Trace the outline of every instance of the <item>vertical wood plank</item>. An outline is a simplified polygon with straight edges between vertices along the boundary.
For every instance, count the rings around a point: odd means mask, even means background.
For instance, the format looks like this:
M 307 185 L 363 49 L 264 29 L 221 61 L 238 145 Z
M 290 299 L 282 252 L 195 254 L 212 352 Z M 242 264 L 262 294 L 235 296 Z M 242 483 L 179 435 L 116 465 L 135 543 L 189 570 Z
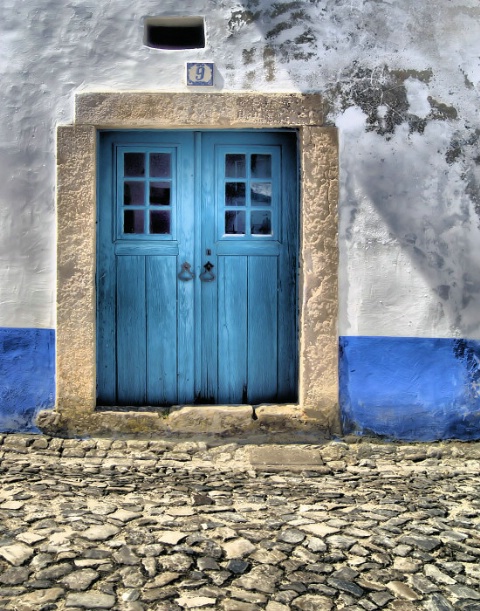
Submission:
M 117 261 L 117 401 L 119 405 L 145 405 L 146 399 L 146 310 L 145 287 L 145 256 L 118 256 Z
M 194 344 L 195 340 L 194 335 L 194 286 L 193 281 L 186 281 L 177 280 L 178 310 L 177 332 L 178 360 L 178 404 L 189 404 L 193 403 L 194 397 Z M 177 270 L 179 271 L 185 259 L 177 258 Z
M 98 268 L 96 284 L 97 292 L 97 405 L 113 405 L 116 401 L 116 302 L 115 275 L 111 273 L 111 269 L 106 270 Z
M 277 330 L 278 326 L 277 313 L 277 284 L 278 280 L 277 269 L 277 256 L 249 256 L 248 261 L 248 402 L 254 404 L 261 402 L 275 402 L 277 397 Z
M 247 382 L 247 256 L 220 256 L 218 262 L 218 402 L 229 404 L 244 403 L 248 400 L 246 394 Z
M 97 307 L 97 317 L 96 321 L 97 333 L 96 355 L 97 361 L 97 405 L 113 405 L 116 401 L 116 292 L 115 259 L 113 251 L 112 216 L 113 212 L 112 197 L 113 199 L 114 151 L 111 137 L 104 136 L 100 142 L 97 193 L 98 202 L 97 211 L 98 224 L 97 243 L 96 295 Z
M 216 281 L 208 283 L 201 283 L 200 287 L 201 293 L 201 321 L 199 342 L 201 346 L 200 361 L 196 363 L 197 370 L 200 376 L 200 394 L 196 399 L 198 403 L 214 403 L 218 402 L 217 398 L 218 386 L 217 351 L 217 304 L 218 258 L 208 257 L 210 261 L 215 260 L 216 262 L 213 272 L 216 276 Z M 204 257 L 205 263 L 208 258 Z
M 177 382 L 177 335 L 176 331 L 177 317 L 177 295 L 176 256 L 148 256 L 146 260 L 147 356 L 147 405 L 170 405 L 178 403 Z
M 202 241 L 204 234 L 204 228 L 202 223 L 204 202 L 203 197 L 204 190 L 203 183 L 204 182 L 203 175 L 202 162 L 204 157 L 203 144 L 203 140 L 204 134 L 195 131 L 194 136 L 193 152 L 194 158 L 194 204 L 196 211 L 194 218 L 194 253 L 195 269 L 197 276 L 202 272 L 200 268 L 205 250 Z M 197 402 L 202 393 L 202 384 L 203 374 L 202 369 L 203 363 L 202 340 L 202 283 L 195 279 L 194 284 L 194 301 L 195 305 L 194 314 L 194 334 L 195 338 L 194 343 L 194 396 Z
M 204 265 L 209 261 L 214 265 L 213 272 L 216 277 L 215 282 L 198 282 L 201 295 L 200 308 L 200 325 L 198 325 L 200 349 L 196 367 L 200 380 L 199 387 L 200 391 L 197 397 L 197 403 L 218 403 L 217 333 L 218 285 L 220 278 L 219 264 L 216 255 L 215 224 L 216 203 L 215 196 L 216 183 L 215 179 L 218 174 L 216 169 L 214 152 L 215 134 L 202 134 L 201 180 L 201 200 L 196 207 L 195 223 L 201 228 L 201 248 L 198 264 L 199 275 L 204 271 Z M 211 254 L 206 254 L 209 249 Z
M 176 262 L 176 273 L 180 272 L 182 264 L 186 262 L 190 263 L 193 271 L 195 267 L 194 221 L 195 217 L 194 161 L 193 146 L 194 139 L 192 132 L 187 132 L 181 135 L 183 142 L 177 149 L 177 166 L 175 175 L 177 187 L 177 201 L 176 218 L 177 236 L 179 244 L 179 255 Z M 178 305 L 177 336 L 178 360 L 178 404 L 193 404 L 195 395 L 195 371 L 194 367 L 195 359 L 195 280 L 183 281 L 176 277 Z
M 282 148 L 282 158 L 281 175 L 279 179 L 281 190 L 281 205 L 282 209 L 280 238 L 282 243 L 279 265 L 278 297 L 279 309 L 278 317 L 279 321 L 278 348 L 279 352 L 278 373 L 278 402 L 292 402 L 297 400 L 298 396 L 298 305 L 297 283 L 298 271 L 298 180 L 298 165 L 294 135 L 285 133 Z

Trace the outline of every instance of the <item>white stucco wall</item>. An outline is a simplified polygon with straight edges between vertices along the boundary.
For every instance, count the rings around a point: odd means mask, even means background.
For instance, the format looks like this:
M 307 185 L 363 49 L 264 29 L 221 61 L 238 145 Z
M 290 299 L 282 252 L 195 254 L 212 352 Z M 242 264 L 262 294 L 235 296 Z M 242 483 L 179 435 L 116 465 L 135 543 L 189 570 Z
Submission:
M 3 73 L 0 112 L 0 327 L 54 327 L 55 249 L 54 151 L 55 126 L 72 122 L 74 92 L 88 90 L 185 90 L 184 62 L 198 60 L 215 61 L 217 90 L 321 92 L 329 104 L 328 121 L 340 129 L 341 148 L 340 249 L 340 334 L 480 338 L 480 195 L 479 106 L 480 54 L 480 8 L 475 0 L 338 1 L 196 0 L 135 0 L 78 0 L 69 4 L 56 0 L 3 0 L 0 9 L 0 65 Z M 143 17 L 151 15 L 206 15 L 207 46 L 204 50 L 160 51 L 143 46 Z

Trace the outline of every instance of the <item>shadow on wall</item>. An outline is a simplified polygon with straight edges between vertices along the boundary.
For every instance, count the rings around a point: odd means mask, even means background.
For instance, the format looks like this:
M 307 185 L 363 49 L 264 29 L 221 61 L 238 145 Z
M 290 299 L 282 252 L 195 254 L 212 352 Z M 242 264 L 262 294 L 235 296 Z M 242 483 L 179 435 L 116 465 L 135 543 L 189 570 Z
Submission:
M 480 255 L 477 244 L 480 237 L 474 205 L 467 193 L 460 169 L 446 164 L 445 157 L 450 129 L 443 123 L 429 125 L 424 135 L 410 134 L 400 127 L 389 141 L 374 133 L 366 134 L 362 137 L 362 157 L 345 158 L 344 172 L 347 176 L 343 186 L 344 203 L 350 214 L 347 233 L 353 227 L 363 201 L 371 204 L 385 222 L 387 234 L 377 240 L 378 228 L 369 226 L 366 219 L 363 235 L 354 235 L 357 243 L 370 242 L 370 257 L 393 241 L 412 261 L 413 269 L 419 271 L 432 291 L 431 302 L 436 302 L 448 320 L 439 322 L 448 335 L 459 334 L 464 337 L 477 336 L 480 323 L 480 311 L 477 306 L 480 295 Z
M 375 250 L 375 228 L 365 225 L 363 235 L 350 233 L 360 227 L 357 216 L 366 213 L 363 205 L 371 205 L 382 218 L 386 232 L 378 241 L 378 251 L 383 250 L 387 258 L 392 250 L 401 250 L 411 262 L 412 272 L 424 278 L 418 281 L 418 291 L 427 288 L 425 322 L 403 334 L 478 337 L 480 309 L 475 306 L 480 298 L 480 253 L 478 249 L 480 216 L 478 143 L 480 136 L 468 116 L 476 106 L 472 84 L 455 64 L 456 45 L 450 63 L 440 65 L 438 54 L 413 39 L 410 30 L 397 32 L 397 19 L 403 18 L 418 32 L 430 32 L 428 7 L 411 3 L 399 8 L 368 1 L 359 9 L 332 0 L 322 4 L 282 1 L 271 3 L 255 0 L 241 0 L 232 10 L 227 25 L 230 37 L 237 37 L 240 44 L 244 31 L 256 29 L 260 35 L 266 81 L 275 80 L 275 68 L 287 71 L 292 85 L 300 65 L 312 67 L 312 78 L 298 87 L 323 92 L 330 122 L 337 122 L 344 145 L 341 149 L 341 234 L 346 243 L 356 242 L 362 245 L 370 238 L 367 264 Z M 406 46 L 396 58 L 395 68 L 386 65 L 393 50 L 384 39 L 392 29 Z M 453 98 L 449 89 L 440 87 L 443 70 L 460 80 L 458 93 Z M 341 118 L 349 111 L 358 111 L 362 117 L 352 132 Z M 261 48 L 244 49 L 245 68 L 254 66 L 253 55 L 258 59 Z M 452 31 L 461 32 L 463 22 L 460 9 Z M 426 68 L 418 71 L 418 55 L 407 50 L 409 42 L 420 56 Z M 345 37 L 358 42 L 347 53 L 343 46 Z M 471 45 L 464 53 L 476 62 Z M 397 279 L 398 290 L 403 291 L 404 277 Z M 339 24 L 338 12 L 346 19 Z M 378 63 L 372 65 L 372 53 Z M 382 43 L 391 53 L 384 53 Z
M 362 337 L 341 337 L 340 342 L 340 397 L 343 427 L 345 433 L 385 436 L 400 439 L 420 441 L 429 441 L 452 438 L 465 440 L 480 439 L 480 341 L 470 341 L 440 338 Z
M 339 74 L 337 87 L 328 91 L 326 95 L 332 108 L 339 109 L 334 117 L 341 136 L 341 243 L 351 254 L 356 250 L 359 259 L 353 265 L 362 266 L 360 251 L 365 251 L 365 263 L 376 267 L 366 283 L 379 285 L 388 273 L 382 263 L 389 265 L 391 274 L 395 274 L 395 253 L 402 252 L 412 263 L 402 276 L 387 284 L 391 289 L 397 285 L 397 297 L 412 286 L 407 274 L 423 275 L 416 288 L 423 292 L 429 287 L 428 295 L 423 295 L 430 311 L 424 315 L 435 319 L 421 323 L 402 335 L 447 336 L 479 337 L 480 313 L 476 305 L 480 296 L 480 257 L 479 244 L 480 208 L 477 179 L 480 175 L 478 152 L 480 133 L 469 125 L 468 114 L 470 89 L 468 83 L 455 101 L 466 108 L 461 119 L 456 108 L 432 97 L 434 70 L 390 69 L 385 65 L 368 70 L 355 62 Z M 378 308 L 378 303 L 364 295 L 367 305 Z M 379 334 L 395 334 L 391 327 L 386 333 L 381 329 Z
M 55 397 L 55 338 L 54 331 L 50 329 L 34 329 L 0 328 L 0 378 L 2 382 L 0 389 L 0 432 L 39 432 L 34 423 L 36 415 L 41 409 L 54 407 Z

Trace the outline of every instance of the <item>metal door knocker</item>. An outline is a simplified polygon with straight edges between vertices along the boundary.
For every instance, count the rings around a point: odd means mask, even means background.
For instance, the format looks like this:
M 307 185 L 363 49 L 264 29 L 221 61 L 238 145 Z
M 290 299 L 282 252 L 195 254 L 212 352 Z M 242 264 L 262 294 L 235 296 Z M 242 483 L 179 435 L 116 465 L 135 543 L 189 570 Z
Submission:
M 208 262 L 202 267 L 204 267 L 204 271 L 199 276 L 201 281 L 204 282 L 211 282 L 215 280 L 215 276 L 211 271 L 214 267 L 214 266 L 210 261 L 206 261 Z
M 195 276 L 195 275 L 191 270 L 191 266 L 188 262 L 184 262 L 181 267 L 181 271 L 178 274 L 178 278 L 183 281 L 188 281 L 192 280 Z

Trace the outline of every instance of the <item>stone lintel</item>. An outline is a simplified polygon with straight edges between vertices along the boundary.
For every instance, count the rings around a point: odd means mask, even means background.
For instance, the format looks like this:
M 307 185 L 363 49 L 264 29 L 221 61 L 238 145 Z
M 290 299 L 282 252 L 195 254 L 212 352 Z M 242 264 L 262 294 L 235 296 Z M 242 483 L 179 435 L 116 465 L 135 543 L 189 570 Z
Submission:
M 318 94 L 278 93 L 200 93 L 118 92 L 77 93 L 75 108 L 75 124 L 87 124 L 109 129 L 122 128 L 135 128 L 170 129 L 191 127 L 196 128 L 276 128 L 323 124 L 324 106 L 323 100 Z

